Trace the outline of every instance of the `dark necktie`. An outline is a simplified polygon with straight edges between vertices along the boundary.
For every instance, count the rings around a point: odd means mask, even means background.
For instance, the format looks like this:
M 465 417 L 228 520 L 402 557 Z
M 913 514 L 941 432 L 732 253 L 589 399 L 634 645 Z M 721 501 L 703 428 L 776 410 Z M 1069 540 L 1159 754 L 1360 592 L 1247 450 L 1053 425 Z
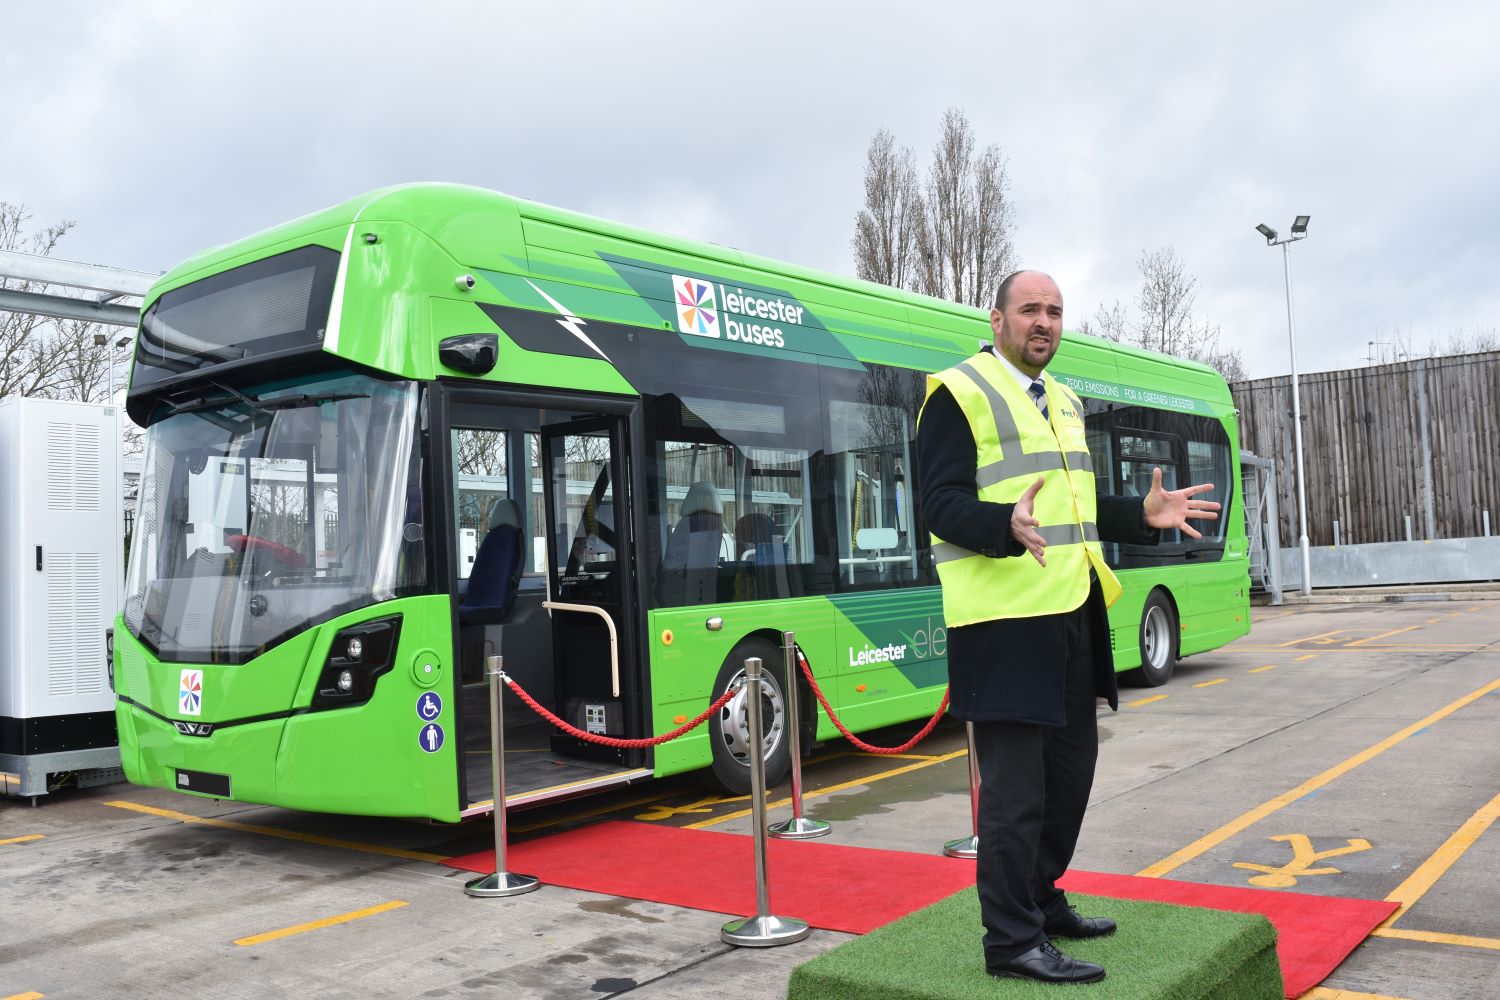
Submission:
M 1035 403 L 1045 420 L 1049 418 L 1045 386 L 1041 379 L 1037 379 L 1033 381 L 1028 390 L 1032 396 Z

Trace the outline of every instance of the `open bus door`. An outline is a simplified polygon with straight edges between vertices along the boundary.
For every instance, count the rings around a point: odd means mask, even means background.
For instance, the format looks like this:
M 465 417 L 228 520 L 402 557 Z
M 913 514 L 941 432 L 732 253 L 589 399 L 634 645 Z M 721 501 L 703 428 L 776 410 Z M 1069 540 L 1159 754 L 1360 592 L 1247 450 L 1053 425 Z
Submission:
M 500 653 L 506 674 L 545 708 L 579 729 L 614 736 L 640 736 L 645 687 L 638 655 L 638 610 L 631 531 L 628 446 L 633 403 L 465 386 L 445 393 L 442 422 L 448 426 L 449 478 L 436 491 L 454 498 L 451 550 L 462 743 L 462 813 L 469 816 L 492 808 L 493 782 L 490 765 L 491 720 L 484 659 Z M 561 734 L 513 694 L 505 693 L 506 800 L 512 809 L 648 777 L 650 761 L 644 751 L 604 748 Z
M 552 617 L 556 699 L 562 718 L 584 732 L 623 738 L 640 708 L 633 655 L 635 596 L 628 488 L 619 486 L 625 482 L 625 420 L 619 416 L 593 416 L 541 427 L 547 534 L 548 609 Z M 554 752 L 640 767 L 644 752 L 602 747 L 559 732 L 551 738 Z

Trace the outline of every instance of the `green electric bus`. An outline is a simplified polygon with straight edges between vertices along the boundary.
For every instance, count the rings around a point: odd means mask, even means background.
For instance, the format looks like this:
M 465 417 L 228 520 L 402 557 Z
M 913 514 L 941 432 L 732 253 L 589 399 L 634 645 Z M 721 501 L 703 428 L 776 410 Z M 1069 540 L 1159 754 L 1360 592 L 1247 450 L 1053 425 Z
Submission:
M 127 408 L 147 436 L 124 607 L 113 632 L 111 668 L 124 773 L 136 784 L 298 809 L 454 821 L 493 809 L 486 657 L 498 652 L 510 679 L 583 733 L 633 739 L 669 732 L 742 683 L 744 659 L 759 655 L 770 667 L 764 700 L 769 780 L 789 767 L 785 699 L 799 696 L 807 746 L 836 732 L 800 679 L 784 676 L 778 643 L 789 629 L 838 717 L 855 732 L 931 716 L 945 691 L 946 639 L 939 588 L 916 500 L 914 433 L 926 375 L 971 354 L 990 334 L 982 311 L 457 185 L 390 187 L 193 258 L 162 277 L 144 300 Z M 1248 577 L 1234 410 L 1225 382 L 1211 369 L 1068 333 L 1051 369 L 1087 402 L 1089 443 L 1104 490 L 1142 493 L 1159 466 L 1168 486 L 1211 481 L 1227 513 L 1197 541 L 1171 534 L 1158 547 L 1106 546 L 1126 591 L 1110 614 L 1117 664 L 1148 685 L 1166 682 L 1178 657 L 1222 645 L 1249 630 Z M 697 768 L 737 791 L 748 787 L 747 711 L 740 695 L 690 735 L 650 748 L 600 746 L 552 727 L 511 695 L 506 698 L 507 805 L 514 808 Z

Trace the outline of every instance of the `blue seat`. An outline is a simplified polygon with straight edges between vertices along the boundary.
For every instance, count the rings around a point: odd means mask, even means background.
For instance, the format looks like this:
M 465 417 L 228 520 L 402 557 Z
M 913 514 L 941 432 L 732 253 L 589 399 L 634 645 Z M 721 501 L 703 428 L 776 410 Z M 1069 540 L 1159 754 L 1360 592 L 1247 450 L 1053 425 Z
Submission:
M 659 595 L 664 605 L 677 607 L 718 601 L 718 572 L 720 555 L 724 540 L 722 503 L 717 487 L 711 482 L 701 481 L 690 485 L 681 506 L 678 521 L 670 534 L 660 574 Z
M 490 514 L 489 529 L 478 547 L 460 608 L 460 624 L 499 624 L 507 617 L 514 601 L 524 569 L 523 544 L 519 507 L 514 500 L 502 499 L 496 503 Z

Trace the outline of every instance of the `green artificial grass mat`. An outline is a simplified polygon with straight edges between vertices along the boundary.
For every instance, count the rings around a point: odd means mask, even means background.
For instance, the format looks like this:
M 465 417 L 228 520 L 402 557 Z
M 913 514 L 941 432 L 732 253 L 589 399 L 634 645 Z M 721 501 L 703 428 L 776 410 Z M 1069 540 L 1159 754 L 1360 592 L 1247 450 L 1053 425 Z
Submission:
M 1120 925 L 1115 935 L 1087 940 L 1057 939 L 1058 948 L 1076 958 L 1105 966 L 1105 980 L 1078 987 L 990 977 L 984 967 L 981 941 L 983 933 L 976 890 L 970 888 L 839 946 L 795 968 L 788 987 L 788 1000 L 961 1000 L 965 998 L 1074 998 L 1092 1000 L 1280 1000 L 1283 994 L 1274 927 L 1262 915 L 1070 894 L 1070 901 L 1083 915 L 1111 917 Z

